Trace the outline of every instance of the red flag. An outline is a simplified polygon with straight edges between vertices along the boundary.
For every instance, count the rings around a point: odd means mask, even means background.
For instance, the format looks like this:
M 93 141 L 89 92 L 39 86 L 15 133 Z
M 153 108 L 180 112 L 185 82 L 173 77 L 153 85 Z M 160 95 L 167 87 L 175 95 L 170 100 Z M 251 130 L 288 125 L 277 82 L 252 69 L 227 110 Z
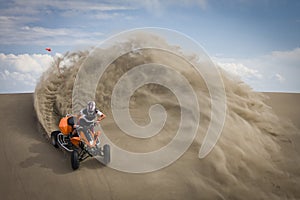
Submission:
M 49 51 L 50 52 L 51 52 L 51 48 L 45 48 L 45 50 Z

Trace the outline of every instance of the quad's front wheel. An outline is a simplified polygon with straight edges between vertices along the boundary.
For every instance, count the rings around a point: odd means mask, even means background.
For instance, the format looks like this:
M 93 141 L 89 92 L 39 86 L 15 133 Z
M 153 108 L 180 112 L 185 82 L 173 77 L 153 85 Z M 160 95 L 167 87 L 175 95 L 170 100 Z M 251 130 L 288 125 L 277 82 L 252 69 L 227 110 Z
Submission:
M 78 169 L 80 164 L 79 159 L 78 152 L 75 150 L 73 150 L 71 154 L 71 165 L 73 170 L 74 170 Z
M 57 131 L 53 131 L 51 134 L 51 142 L 54 147 L 57 148 L 59 147 L 57 141 L 57 135 L 61 132 Z
M 105 165 L 107 165 L 110 161 L 110 146 L 107 144 L 106 143 L 103 147 L 104 159 L 103 160 Z

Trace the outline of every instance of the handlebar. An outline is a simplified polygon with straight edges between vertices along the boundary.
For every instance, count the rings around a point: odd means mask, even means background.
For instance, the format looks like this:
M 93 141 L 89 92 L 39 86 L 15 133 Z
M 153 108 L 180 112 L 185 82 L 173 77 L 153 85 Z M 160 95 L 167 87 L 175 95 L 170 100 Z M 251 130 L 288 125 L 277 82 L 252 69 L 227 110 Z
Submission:
M 98 121 L 95 121 L 88 126 L 95 126 L 99 124 L 101 122 L 97 120 Z M 81 126 L 77 124 L 77 125 L 72 126 L 75 128 L 79 128 Z

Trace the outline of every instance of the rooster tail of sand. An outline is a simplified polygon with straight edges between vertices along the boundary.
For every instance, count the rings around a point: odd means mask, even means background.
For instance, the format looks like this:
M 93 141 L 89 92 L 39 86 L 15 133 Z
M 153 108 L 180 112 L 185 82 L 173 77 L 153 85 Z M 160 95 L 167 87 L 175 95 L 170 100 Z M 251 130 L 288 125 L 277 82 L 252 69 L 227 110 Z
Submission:
M 282 152 L 280 142 L 288 142 L 288 135 L 295 131 L 292 125 L 282 122 L 265 102 L 267 97 L 263 93 L 255 92 L 248 86 L 237 78 L 231 76 L 220 69 L 226 92 L 227 102 L 227 114 L 221 137 L 211 153 L 205 159 L 199 160 L 197 156 L 210 120 L 210 95 L 203 79 L 197 75 L 191 66 L 181 66 L 183 63 L 178 63 L 177 69 L 185 69 L 181 71 L 191 84 L 197 96 L 201 110 L 201 119 L 197 136 L 189 150 L 199 161 L 198 167 L 191 169 L 195 175 L 202 178 L 197 179 L 197 186 L 208 194 L 217 190 L 221 195 L 229 197 L 243 198 L 248 194 L 253 193 L 262 198 L 279 199 L 289 193 L 298 194 L 296 187 L 299 183 L 299 177 L 291 172 L 286 172 L 286 163 L 294 162 L 299 164 L 299 156 L 290 158 Z M 61 117 L 72 112 L 72 91 L 77 72 L 89 54 L 89 51 L 81 52 L 67 53 L 62 57 L 56 59 L 49 68 L 41 77 L 34 94 L 34 105 L 39 122 L 48 134 L 57 129 L 57 125 Z M 145 50 L 140 52 L 133 58 L 130 54 L 123 56 L 113 63 L 103 75 L 97 88 L 96 102 L 107 115 L 108 119 L 111 115 L 110 102 L 114 85 L 123 74 L 135 66 L 145 63 L 153 62 L 157 63 L 168 62 L 166 57 L 160 53 Z M 172 114 L 180 111 L 175 97 L 171 92 L 160 86 L 150 84 L 138 89 L 131 100 L 132 114 L 137 122 L 143 118 L 147 118 L 147 112 L 152 103 L 160 103 Z M 158 148 L 169 141 L 176 123 L 180 118 L 169 116 L 159 141 L 153 140 L 151 144 L 140 147 L 138 143 L 134 146 L 139 150 L 153 150 L 153 147 Z M 119 135 L 110 139 L 121 145 L 131 138 Z M 147 40 L 151 42 L 158 42 L 162 45 L 168 45 L 166 41 L 148 36 Z M 117 126 L 113 125 L 113 119 L 109 119 L 111 123 L 107 125 L 111 132 L 120 132 Z M 114 48 L 122 48 L 122 45 L 132 45 L 125 42 Z M 104 49 L 103 54 L 112 49 Z M 127 146 L 123 144 L 124 148 L 132 148 Z M 140 121 L 141 125 L 146 121 Z M 187 56 L 186 60 L 192 58 Z M 281 189 L 275 188 L 279 185 Z

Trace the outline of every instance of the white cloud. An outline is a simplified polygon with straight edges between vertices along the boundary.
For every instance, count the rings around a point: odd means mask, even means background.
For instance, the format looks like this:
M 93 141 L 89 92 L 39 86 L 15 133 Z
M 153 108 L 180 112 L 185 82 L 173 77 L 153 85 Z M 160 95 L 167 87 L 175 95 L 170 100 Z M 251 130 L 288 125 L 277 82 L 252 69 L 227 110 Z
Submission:
M 125 0 L 103 1 L 102 2 L 96 1 L 77 1 L 67 0 L 63 1 L 59 0 L 46 1 L 34 0 L 24 0 L 20 1 L 16 0 L 8 3 L 6 7 L 0 8 L 1 13 L 3 17 L 21 17 L 17 20 L 21 20 L 23 16 L 28 20 L 35 21 L 39 20 L 42 16 L 54 14 L 55 11 L 59 11 L 58 15 L 66 17 L 83 16 L 98 17 L 98 19 L 110 19 L 112 18 L 121 12 L 126 11 L 135 10 L 143 8 L 154 14 L 162 11 L 173 5 L 181 7 L 184 6 L 194 6 L 198 7 L 202 9 L 206 8 L 207 0 L 183 0 L 179 1 L 169 0 L 162 1 L 158 0 L 146 0 L 142 1 L 138 0 Z M 128 15 L 123 18 L 128 18 L 133 17 Z
M 274 51 L 269 55 L 265 56 L 266 58 L 270 58 L 275 61 L 278 62 L 278 61 L 286 63 L 286 62 L 291 63 L 298 64 L 299 67 L 300 63 L 300 48 L 297 48 L 291 51 Z
M 207 1 L 205 0 L 183 0 L 179 1 L 171 0 L 163 0 L 165 1 L 157 0 L 142 0 L 144 1 L 138 0 L 120 0 L 118 1 L 113 1 L 116 3 L 130 5 L 132 7 L 136 9 L 141 9 L 141 8 L 145 9 L 152 14 L 153 14 L 157 16 L 161 16 L 164 12 L 166 10 L 170 7 L 174 6 L 181 7 L 186 7 L 190 6 L 197 7 L 200 9 L 205 9 L 207 5 Z
M 5 29 L 0 29 L 0 35 L 5 35 L 5 37 L 0 37 L 0 44 L 16 44 L 21 45 L 19 44 L 28 45 L 26 44 L 35 45 L 46 45 L 50 44 L 61 45 L 74 45 L 85 44 L 90 45 L 100 41 L 99 37 L 103 36 L 103 33 L 99 32 L 84 31 L 76 29 L 68 28 L 48 28 L 37 26 L 32 27 L 28 26 L 21 26 L 23 27 L 16 26 L 12 26 Z
M 21 15 L 29 15 L 41 13 L 51 13 L 53 9 L 59 9 L 62 13 L 71 11 L 75 13 L 83 12 L 86 13 L 93 11 L 120 11 L 137 9 L 142 8 L 150 8 L 148 9 L 166 7 L 170 5 L 185 6 L 197 6 L 203 10 L 207 4 L 207 0 L 183 0 L 179 1 L 169 0 L 162 1 L 158 0 L 146 0 L 142 1 L 138 0 L 125 0 L 103 1 L 79 1 L 67 0 L 63 1 L 59 0 L 46 1 L 34 0 L 24 0 L 20 1 L 16 0 L 11 3 L 9 8 L 6 8 L 4 14 L 17 13 Z
M 285 78 L 281 75 L 277 73 L 276 75 L 275 73 L 275 76 L 280 83 L 281 81 L 281 83 L 285 81 Z
M 32 34 L 37 34 L 41 37 L 46 36 L 67 36 L 75 32 L 70 29 L 62 28 L 49 28 L 39 27 L 35 27 L 23 26 L 25 27 L 21 27 L 21 30 L 27 31 L 31 33 Z
M 119 13 L 113 12 L 115 13 L 103 13 L 105 12 L 97 14 L 96 14 L 92 17 L 95 19 L 102 19 L 100 20 L 107 19 L 112 19 L 118 17 L 123 17 L 123 15 Z
M 21 1 L 16 1 L 14 2 L 14 6 L 10 8 L 9 12 L 14 11 L 19 11 L 19 13 L 37 13 L 46 12 L 44 13 L 50 12 L 54 9 L 59 9 L 62 13 L 66 11 L 82 12 L 99 11 L 106 11 L 129 10 L 134 8 L 127 6 L 119 2 L 113 2 L 115 1 L 109 2 L 89 1 L 77 1 L 67 0 L 63 1 L 59 0 L 46 1 L 34 0 L 25 0 Z
M 0 85 L 1 85 L 0 89 L 0 93 L 7 92 L 34 91 L 35 86 L 38 79 L 44 70 L 45 71 L 49 66 L 53 59 L 50 55 L 44 54 L 31 54 L 33 55 L 25 54 L 16 55 L 12 54 L 6 54 L 0 53 Z
M 299 77 L 300 71 L 300 48 L 298 48 L 288 51 L 274 51 L 269 54 L 262 56 L 254 58 L 243 59 L 235 58 L 230 58 L 214 57 L 213 60 L 220 66 L 227 71 L 233 74 L 241 77 L 241 79 L 247 83 L 256 90 L 261 91 L 283 91 L 300 92 L 300 81 Z
M 6 54 L 0 53 L 0 70 L 5 69 L 5 70 L 22 72 L 35 73 L 33 74 L 40 73 L 46 69 L 53 60 L 53 59 L 50 55 L 44 54 L 31 54 L 33 55 L 25 54 L 16 55 L 12 54 Z
M 218 59 L 214 58 L 215 61 L 217 65 L 218 65 L 228 72 L 236 76 L 238 76 L 244 78 L 261 78 L 263 77 L 262 74 L 260 74 L 258 70 L 252 69 L 248 67 L 241 63 L 227 62 L 218 61 Z
M 143 7 L 151 11 L 152 11 L 155 9 L 164 9 L 171 5 L 176 5 L 181 7 L 184 6 L 197 6 L 202 9 L 205 9 L 207 4 L 207 1 L 205 0 L 180 0 L 182 1 L 166 0 L 162 1 L 158 0 L 146 0 L 142 1 L 138 0 L 123 0 L 118 2 L 127 2 L 127 4 L 136 5 L 140 7 Z
M 98 20 L 106 20 L 121 16 L 119 12 L 133 9 L 133 7 L 119 3 L 87 1 L 62 1 L 58 0 L 48 1 L 24 0 L 22 1 L 10 1 L 3 3 L 0 9 L 0 44 L 5 45 L 42 45 L 54 44 L 57 46 L 66 46 L 89 45 L 94 44 L 102 40 L 103 33 L 98 31 L 80 27 L 75 22 L 79 19 L 86 18 L 87 21 Z M 59 26 L 60 22 L 66 20 L 66 26 L 63 27 Z M 122 14 L 123 19 L 129 19 L 124 14 Z M 52 20 L 57 19 L 57 24 Z M 45 24 L 49 27 L 44 27 Z
M 186 6 L 195 6 L 203 9 L 206 5 L 206 0 L 188 0 L 178 1 L 168 0 L 164 1 L 154 0 L 144 0 L 146 1 L 133 0 L 95 1 L 72 1 L 68 0 L 64 1 L 58 0 L 47 1 L 33 0 L 25 0 L 21 1 L 15 0 L 4 3 L 0 8 L 0 44 L 5 45 L 37 45 L 41 46 L 51 44 L 58 46 L 65 46 L 91 45 L 100 42 L 104 39 L 102 31 L 101 26 L 92 28 L 89 24 L 87 27 L 81 27 L 76 22 L 81 20 L 85 20 L 89 23 L 99 24 L 99 20 L 104 21 L 119 18 L 127 20 L 132 20 L 135 16 L 129 11 L 141 9 L 145 9 L 152 14 L 156 14 L 160 15 L 164 10 L 174 5 L 179 7 Z M 61 27 L 60 21 L 66 21 L 67 26 Z M 56 18 L 57 24 L 55 22 Z

